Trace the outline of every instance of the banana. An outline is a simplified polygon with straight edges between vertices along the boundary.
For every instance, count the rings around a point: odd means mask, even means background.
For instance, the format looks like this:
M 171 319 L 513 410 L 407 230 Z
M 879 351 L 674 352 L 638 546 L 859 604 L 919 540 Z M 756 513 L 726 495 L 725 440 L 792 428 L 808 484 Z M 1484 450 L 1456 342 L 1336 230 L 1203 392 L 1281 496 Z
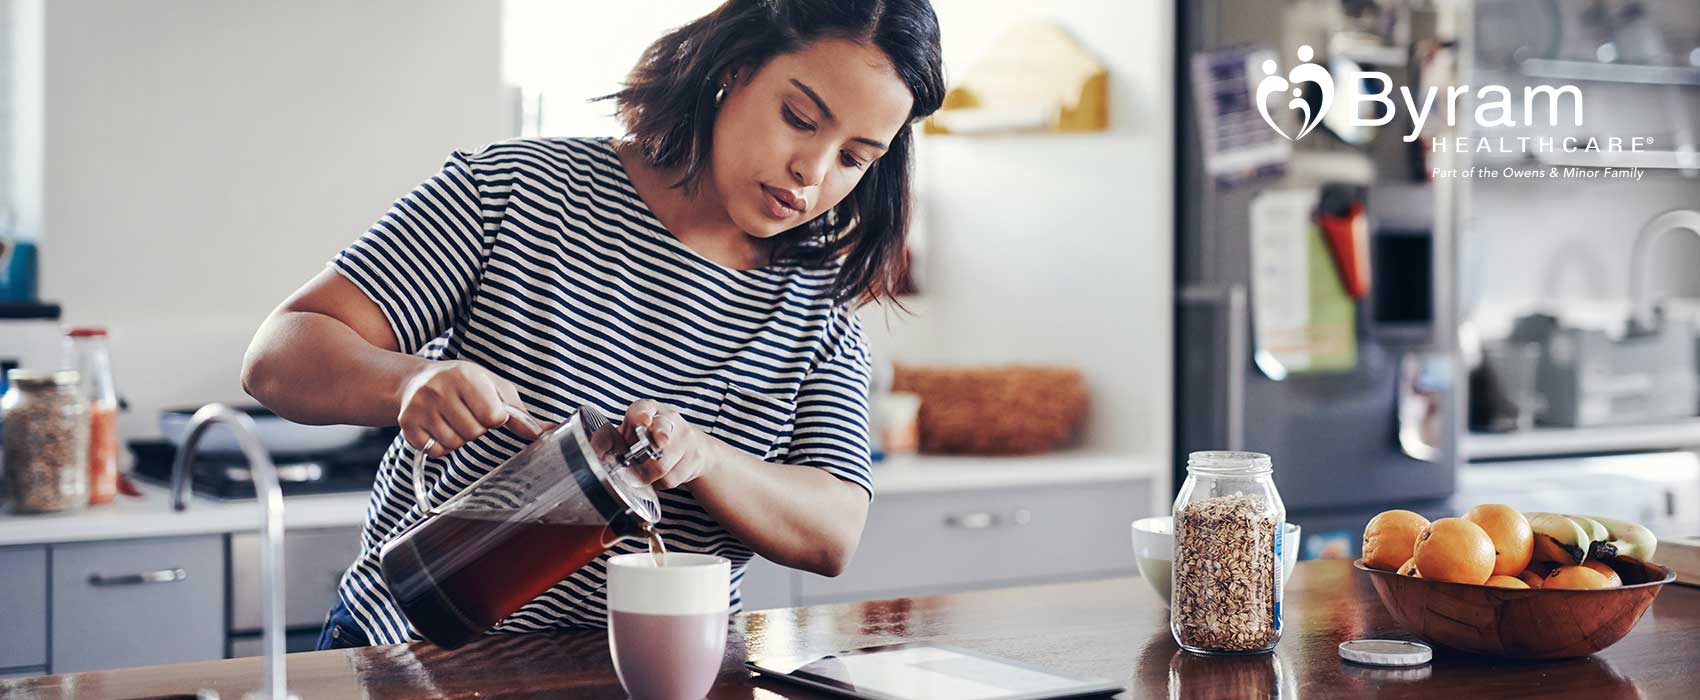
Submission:
M 1615 548 L 1614 556 L 1631 558 L 1644 562 L 1651 562 L 1657 545 L 1657 537 L 1645 527 L 1637 523 L 1618 519 L 1595 516 L 1587 516 L 1599 522 L 1607 528 L 1610 537 L 1608 544 Z
M 1606 526 L 1599 521 L 1590 517 L 1571 514 L 1563 514 L 1577 523 L 1590 536 L 1593 541 L 1587 552 L 1587 559 L 1608 558 L 1615 556 L 1616 552 L 1610 541 L 1612 539 Z
M 1608 529 L 1605 525 L 1598 520 L 1587 516 L 1568 514 L 1565 515 L 1578 523 L 1590 536 L 1595 542 L 1603 542 L 1611 539 Z
M 1553 562 L 1562 565 L 1577 565 L 1586 559 L 1593 541 L 1591 534 L 1575 521 L 1563 515 L 1540 512 L 1529 512 L 1524 514 L 1534 533 L 1533 562 Z

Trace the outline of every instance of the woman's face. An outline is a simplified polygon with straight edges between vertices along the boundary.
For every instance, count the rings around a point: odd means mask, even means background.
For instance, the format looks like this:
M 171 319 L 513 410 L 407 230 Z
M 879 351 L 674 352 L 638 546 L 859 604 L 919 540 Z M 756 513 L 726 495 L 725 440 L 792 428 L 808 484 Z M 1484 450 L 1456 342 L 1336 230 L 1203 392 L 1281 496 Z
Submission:
M 728 87 L 714 127 L 711 178 L 730 218 L 751 236 L 767 238 L 796 227 L 830 210 L 846 197 L 885 150 L 909 116 L 913 98 L 880 50 L 847 40 L 822 39 L 797 52 L 775 57 L 752 76 L 740 75 Z

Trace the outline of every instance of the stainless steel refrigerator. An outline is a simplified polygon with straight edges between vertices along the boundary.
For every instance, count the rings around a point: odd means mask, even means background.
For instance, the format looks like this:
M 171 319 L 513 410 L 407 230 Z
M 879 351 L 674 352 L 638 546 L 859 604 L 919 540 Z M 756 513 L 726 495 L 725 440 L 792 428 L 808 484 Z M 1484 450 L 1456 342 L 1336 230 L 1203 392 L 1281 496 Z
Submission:
M 1371 134 L 1321 128 L 1297 141 L 1277 136 L 1259 120 L 1244 121 L 1247 107 L 1230 83 L 1236 80 L 1256 81 L 1266 58 L 1277 59 L 1283 71 L 1313 52 L 1334 69 L 1342 45 L 1329 39 L 1346 23 L 1378 20 L 1330 14 L 1365 10 L 1362 2 L 1248 2 L 1201 0 L 1178 4 L 1177 77 L 1175 388 L 1175 486 L 1185 478 L 1186 455 L 1194 450 L 1239 449 L 1269 453 L 1289 520 L 1304 527 L 1300 557 L 1359 555 L 1362 528 L 1375 513 L 1392 508 L 1412 509 L 1431 518 L 1457 514 L 1449 501 L 1455 487 L 1457 418 L 1455 330 L 1448 197 L 1422 178 L 1426 154 L 1400 138 L 1407 124 L 1400 118 Z M 1285 372 L 1267 362 L 1255 324 L 1264 300 L 1254 271 L 1252 206 L 1261 194 L 1295 188 L 1349 198 L 1362 206 L 1367 247 L 1360 260 L 1374 286 L 1352 302 L 1350 343 L 1355 347 L 1350 365 L 1325 371 Z M 1409 46 L 1435 29 L 1435 18 L 1406 14 L 1381 23 L 1393 45 L 1355 50 L 1358 67 L 1374 65 L 1398 81 L 1419 79 L 1401 62 L 1399 40 Z M 1236 51 L 1258 51 L 1240 74 L 1211 74 L 1212 64 L 1235 69 Z M 1242 122 L 1226 125 L 1237 109 Z

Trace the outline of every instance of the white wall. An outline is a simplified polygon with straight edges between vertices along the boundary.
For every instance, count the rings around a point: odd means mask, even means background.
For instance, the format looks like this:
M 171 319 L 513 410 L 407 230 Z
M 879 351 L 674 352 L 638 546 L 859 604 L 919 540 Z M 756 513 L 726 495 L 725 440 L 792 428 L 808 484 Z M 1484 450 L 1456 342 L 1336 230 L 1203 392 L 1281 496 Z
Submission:
M 920 153 L 927 235 L 926 290 L 912 305 L 912 318 L 872 311 L 864 317 L 878 348 L 899 361 L 937 363 L 1041 362 L 1074 365 L 1086 372 L 1093 401 L 1085 447 L 1134 454 L 1168 465 L 1171 438 L 1173 169 L 1173 3 L 1064 1 L 1036 4 L 1014 0 L 937 0 L 948 71 L 962 74 L 1012 22 L 1025 19 L 1054 20 L 1109 66 L 1113 129 L 1103 134 L 926 138 Z
M 534 75 L 537 62 L 561 66 L 556 105 L 608 91 L 652 35 L 693 15 L 614 3 L 581 5 L 574 22 L 606 28 L 560 49 L 571 55 L 512 63 L 525 51 L 501 46 L 497 3 L 430 2 L 231 4 L 211 0 L 134 3 L 75 0 L 47 3 L 45 296 L 65 304 L 70 321 L 111 325 L 118 378 L 133 407 L 123 426 L 128 435 L 151 434 L 159 407 L 244 397 L 236 381 L 242 349 L 265 313 L 375 219 L 392 199 L 432 172 L 451 148 L 473 146 L 506 136 L 499 77 L 506 52 L 510 78 Z M 866 319 L 880 351 L 906 361 L 959 363 L 1048 362 L 1080 366 L 1095 393 L 1087 446 L 1168 462 L 1171 400 L 1172 3 L 1067 1 L 1038 6 L 1016 1 L 937 0 L 948 68 L 961 73 L 1011 22 L 1031 18 L 1057 20 L 1110 66 L 1114 129 L 1099 135 L 928 138 L 921 153 L 929 248 L 928 290 L 912 304 L 917 316 Z
M 597 0 L 589 2 L 562 2 L 558 0 L 503 0 L 503 74 L 505 82 L 522 87 L 531 95 L 543 94 L 539 133 L 552 136 L 618 136 L 624 132 L 612 115 L 612 102 L 588 102 L 590 98 L 615 92 L 646 47 L 668 30 L 687 23 L 718 7 L 722 0 Z M 573 35 L 571 42 L 560 39 L 564 33 Z
M 68 322 L 104 324 L 112 328 L 115 373 L 132 409 L 121 425 L 126 436 L 153 434 L 160 407 L 246 399 L 237 381 L 243 349 L 265 314 L 375 220 L 394 199 L 436 171 L 447 152 L 505 138 L 500 82 L 499 3 L 450 0 L 313 1 L 261 3 L 187 0 L 141 2 L 57 0 L 46 3 L 43 297 L 64 304 Z

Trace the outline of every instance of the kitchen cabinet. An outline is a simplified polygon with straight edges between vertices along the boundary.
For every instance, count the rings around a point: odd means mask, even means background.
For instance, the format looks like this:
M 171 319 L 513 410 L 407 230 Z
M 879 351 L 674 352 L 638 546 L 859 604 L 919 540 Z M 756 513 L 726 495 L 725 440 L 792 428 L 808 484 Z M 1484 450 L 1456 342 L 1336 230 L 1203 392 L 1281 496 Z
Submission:
M 46 667 L 32 667 L 28 668 L 18 668 L 0 669 L 0 679 L 19 678 L 25 678 L 40 675 L 45 675 L 47 671 Z
M 750 560 L 745 569 L 740 591 L 745 611 L 790 607 L 795 605 L 795 571 L 772 562 L 758 555 Z
M 48 579 L 47 548 L 38 546 L 32 547 L 0 548 L 0 669 L 27 667 L 44 667 L 47 663 L 47 621 Z
M 286 647 L 290 652 L 313 650 L 327 614 L 337 598 L 336 590 L 345 571 L 358 554 L 360 547 L 360 530 L 356 526 L 307 529 L 287 532 L 284 541 L 284 620 L 287 630 Z M 264 650 L 261 640 L 264 605 L 262 579 L 260 571 L 260 534 L 252 532 L 230 534 L 230 584 L 229 657 L 257 656 Z
M 878 497 L 871 505 L 860 548 L 847 571 L 833 578 L 788 569 L 759 558 L 751 561 L 742 583 L 746 610 L 918 595 L 1016 584 L 1071 580 L 1132 574 L 1134 570 L 1129 550 L 1129 522 L 1145 514 L 1152 497 L 1149 479 L 1094 483 L 1066 484 L 895 493 Z
M 225 649 L 225 538 L 221 534 L 170 538 L 112 541 L 54 545 L 51 550 L 50 652 L 52 672 L 59 673 L 223 658 Z
M 1016 584 L 1132 574 L 1129 524 L 1151 502 L 1148 480 L 888 495 L 872 503 L 861 546 L 849 568 L 835 579 L 802 572 L 797 575 L 796 603 L 806 605 L 984 588 Z

